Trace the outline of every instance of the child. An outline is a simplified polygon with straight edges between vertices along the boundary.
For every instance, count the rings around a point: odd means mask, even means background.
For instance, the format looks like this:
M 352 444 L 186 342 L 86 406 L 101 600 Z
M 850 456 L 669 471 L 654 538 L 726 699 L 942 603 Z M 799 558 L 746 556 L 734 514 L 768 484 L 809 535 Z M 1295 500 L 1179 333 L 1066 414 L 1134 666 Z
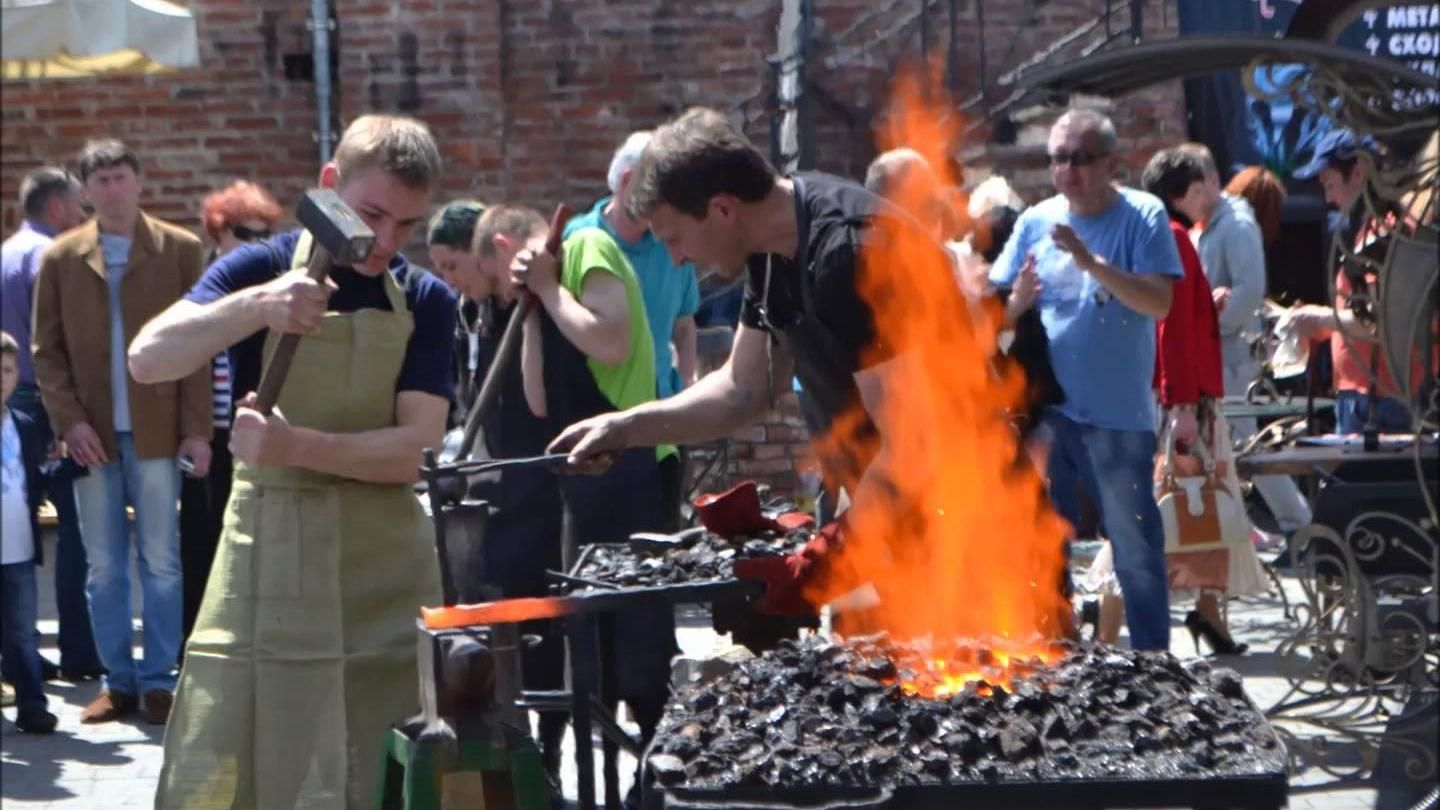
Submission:
M 47 734 L 54 731 L 58 718 L 48 711 L 41 675 L 41 662 L 36 642 L 37 598 L 35 567 L 40 561 L 41 548 L 36 512 L 41 484 L 39 468 L 45 454 L 45 428 L 5 405 L 18 382 L 19 346 L 11 335 L 0 331 L 0 431 L 0 529 L 0 637 L 0 651 L 15 682 L 17 711 L 15 723 L 21 732 Z

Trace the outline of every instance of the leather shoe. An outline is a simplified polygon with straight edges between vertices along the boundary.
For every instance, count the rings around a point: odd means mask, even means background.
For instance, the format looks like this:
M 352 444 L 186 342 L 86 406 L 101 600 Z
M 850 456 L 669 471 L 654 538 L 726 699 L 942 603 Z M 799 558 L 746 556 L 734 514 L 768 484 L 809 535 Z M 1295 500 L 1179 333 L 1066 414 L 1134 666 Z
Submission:
M 144 697 L 144 718 L 147 723 L 161 725 L 165 724 L 168 720 L 173 703 L 173 694 L 170 690 L 156 689 L 146 693 Z
M 15 723 L 18 730 L 24 733 L 35 734 L 49 734 L 54 732 L 59 719 L 53 714 L 42 708 L 33 708 L 19 711 L 16 718 Z
M 81 724 L 94 724 L 111 722 L 137 711 L 139 707 L 138 698 L 132 694 L 107 689 L 102 691 L 82 712 L 80 719 Z
M 60 679 L 61 675 L 61 671 L 59 666 L 41 655 L 40 659 L 41 667 L 41 680 L 47 682 Z

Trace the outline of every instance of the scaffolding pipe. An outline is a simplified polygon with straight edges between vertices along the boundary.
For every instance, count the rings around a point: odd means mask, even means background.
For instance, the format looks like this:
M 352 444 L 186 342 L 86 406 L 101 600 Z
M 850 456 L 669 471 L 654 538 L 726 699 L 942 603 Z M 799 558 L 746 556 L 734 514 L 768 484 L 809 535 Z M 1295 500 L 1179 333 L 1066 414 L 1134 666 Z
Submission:
M 332 81 L 330 51 L 330 35 L 331 25 L 328 0 L 311 0 L 312 63 L 317 117 L 317 129 L 316 136 L 319 160 L 322 166 L 330 161 L 332 138 Z

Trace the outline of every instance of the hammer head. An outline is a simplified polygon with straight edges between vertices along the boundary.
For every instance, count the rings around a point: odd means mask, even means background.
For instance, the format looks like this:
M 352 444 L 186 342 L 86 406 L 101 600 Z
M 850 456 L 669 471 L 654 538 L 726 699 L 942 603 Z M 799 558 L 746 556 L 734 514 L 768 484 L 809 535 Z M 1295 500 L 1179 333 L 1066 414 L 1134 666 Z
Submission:
M 363 262 L 368 258 L 375 242 L 375 234 L 354 211 L 332 189 L 314 189 L 307 192 L 301 200 L 296 212 L 297 219 L 311 234 L 317 246 L 327 251 L 335 265 L 349 266 Z

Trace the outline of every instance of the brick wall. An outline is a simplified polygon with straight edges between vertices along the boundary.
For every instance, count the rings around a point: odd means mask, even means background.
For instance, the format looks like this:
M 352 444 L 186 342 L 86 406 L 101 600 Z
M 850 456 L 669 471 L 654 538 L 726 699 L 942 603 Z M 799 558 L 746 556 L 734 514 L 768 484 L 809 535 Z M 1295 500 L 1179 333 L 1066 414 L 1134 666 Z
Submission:
M 728 108 L 759 145 L 768 145 L 775 83 L 765 57 L 775 52 L 780 0 L 334 0 L 337 75 L 335 108 L 339 127 L 365 111 L 405 112 L 425 120 L 437 134 L 450 170 L 440 198 L 464 195 L 550 207 L 558 200 L 584 206 L 602 193 L 609 154 L 630 130 L 652 125 L 692 104 Z M 309 81 L 307 5 L 275 0 L 191 0 L 199 27 L 201 66 L 171 75 L 0 84 L 0 222 L 8 232 L 17 222 L 15 196 L 22 173 L 44 162 L 68 162 L 88 136 L 115 135 L 135 146 L 146 166 L 145 206 L 151 213 L 198 229 L 198 198 L 235 178 L 252 178 L 289 205 L 317 176 L 313 87 Z M 932 1 L 921 25 L 922 0 L 813 0 L 817 17 L 807 78 L 812 104 L 817 168 L 858 177 L 872 156 L 870 125 L 884 104 L 886 84 L 900 60 L 948 49 L 949 4 Z M 986 2 L 986 76 L 993 77 L 1098 13 L 1100 0 Z M 798 415 L 787 410 L 733 441 L 727 475 L 756 475 L 785 490 L 794 486 L 794 461 L 803 454 Z M 1178 85 L 1166 85 L 1124 100 L 1114 112 L 1133 165 L 1141 165 L 1155 147 L 1183 138 L 1183 101 Z M 986 150 L 975 157 L 977 176 L 991 170 L 1010 173 L 1029 200 L 1048 194 L 1043 151 L 1044 118 L 1022 132 L 1021 145 Z M 981 70 L 975 1 L 956 0 L 956 96 L 964 98 L 977 91 Z M 1163 0 L 1147 2 L 1146 36 L 1173 35 L 1174 15 Z

